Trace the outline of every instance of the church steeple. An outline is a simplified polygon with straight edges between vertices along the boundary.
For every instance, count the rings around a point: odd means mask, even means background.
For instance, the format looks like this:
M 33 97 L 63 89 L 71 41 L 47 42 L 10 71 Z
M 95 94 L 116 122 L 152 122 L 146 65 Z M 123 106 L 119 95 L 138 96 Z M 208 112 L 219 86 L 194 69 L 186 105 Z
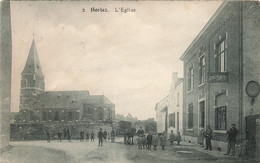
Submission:
M 22 73 L 22 75 L 25 74 L 37 74 L 43 76 L 43 75 L 39 59 L 34 39 L 33 39 L 29 53 L 24 69 Z
M 34 39 L 33 39 L 27 60 L 23 71 L 21 74 L 22 79 L 21 80 L 20 102 L 20 109 L 28 109 L 28 104 L 33 100 L 31 99 L 35 97 L 39 94 L 43 93 L 45 88 L 44 78 L 41 67 L 36 48 Z

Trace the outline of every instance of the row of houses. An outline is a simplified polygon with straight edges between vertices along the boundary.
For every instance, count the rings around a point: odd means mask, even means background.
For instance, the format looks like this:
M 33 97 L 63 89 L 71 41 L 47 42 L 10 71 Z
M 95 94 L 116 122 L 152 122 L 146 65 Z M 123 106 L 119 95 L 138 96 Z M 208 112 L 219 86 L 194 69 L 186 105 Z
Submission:
M 260 78 L 260 58 L 259 54 L 260 50 L 260 5 L 259 1 L 224 1 L 202 30 L 200 32 L 182 55 L 180 59 L 184 64 L 183 79 L 177 78 L 177 74 L 173 72 L 173 80 L 169 95 L 156 104 L 156 119 L 158 128 L 158 132 L 164 132 L 169 133 L 172 129 L 176 134 L 177 130 L 181 133 L 183 140 L 192 143 L 196 143 L 198 134 L 201 127 L 205 129 L 208 125 L 212 128 L 213 132 L 212 144 L 214 149 L 225 151 L 227 147 L 226 132 L 230 128 L 231 124 L 235 124 L 239 131 L 237 138 L 237 142 L 240 147 L 240 152 L 242 155 L 246 148 L 247 152 L 255 156 L 260 152 L 260 101 L 258 96 L 260 88 L 259 86 Z

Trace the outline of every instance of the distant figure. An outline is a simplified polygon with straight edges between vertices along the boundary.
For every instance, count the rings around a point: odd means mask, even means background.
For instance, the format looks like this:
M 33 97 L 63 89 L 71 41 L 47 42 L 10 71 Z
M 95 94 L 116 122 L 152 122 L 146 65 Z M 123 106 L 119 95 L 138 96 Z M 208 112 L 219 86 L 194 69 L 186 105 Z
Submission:
M 111 142 L 115 142 L 115 138 L 116 134 L 114 128 L 111 133 Z
M 166 145 L 166 140 L 167 140 L 164 132 L 160 137 L 161 147 L 162 145 L 162 150 L 164 150 Z
M 200 124 L 199 133 L 198 132 L 197 142 L 200 146 L 201 144 L 203 148 L 204 146 L 204 131 L 205 133 L 203 126 L 202 128 L 202 124 Z
M 80 142 L 84 142 L 84 131 L 82 129 L 80 132 Z
M 65 127 L 63 130 L 64 139 L 66 139 L 67 131 Z
M 235 148 L 236 138 L 238 131 L 237 127 L 236 129 L 236 124 L 232 124 L 231 127 L 227 132 L 228 138 L 227 136 L 228 144 L 228 149 L 226 154 L 224 155 L 229 155 L 230 153 L 231 150 L 231 155 L 234 156 L 235 156 Z
M 107 134 L 108 141 L 110 141 L 111 135 L 109 131 Z
M 145 133 L 142 137 L 142 143 L 143 149 L 147 148 L 147 141 Z
M 107 141 L 107 131 L 105 130 L 103 134 L 104 134 L 104 140 Z
M 205 130 L 204 135 L 206 139 L 206 146 L 205 150 L 209 150 L 208 149 L 212 150 L 211 140 L 212 138 L 212 130 L 208 124 L 206 131 Z
M 62 135 L 61 128 L 57 134 L 58 136 L 58 142 L 62 142 Z
M 148 150 L 151 150 L 152 140 L 153 135 L 152 134 L 150 131 L 149 134 L 147 136 L 147 140 Z
M 181 139 L 181 137 L 180 132 L 177 132 L 176 140 L 178 144 L 179 145 L 180 145 Z
M 102 146 L 104 134 L 102 131 L 102 128 L 100 128 L 100 131 L 98 133 L 98 137 L 99 141 L 98 142 L 98 146 Z
M 157 133 L 153 133 L 155 134 L 152 136 L 152 143 L 155 151 L 156 149 L 157 151 L 157 147 L 159 139 Z
M 173 145 L 174 139 L 174 134 L 172 129 L 171 132 L 169 136 L 169 138 L 171 145 Z
M 46 130 L 47 143 L 50 143 L 50 131 L 48 127 Z
M 142 137 L 140 135 L 138 138 L 137 136 L 138 145 L 138 149 L 141 150 L 142 148 Z
M 86 135 L 86 140 L 84 141 L 89 141 L 89 134 L 87 130 Z
M 91 135 L 91 142 L 94 142 L 94 134 L 92 130 Z
M 71 131 L 68 127 L 67 132 L 68 143 L 69 142 L 71 142 Z
M 141 126 L 140 128 L 137 132 L 136 134 L 138 137 L 142 137 L 144 135 L 144 131 Z

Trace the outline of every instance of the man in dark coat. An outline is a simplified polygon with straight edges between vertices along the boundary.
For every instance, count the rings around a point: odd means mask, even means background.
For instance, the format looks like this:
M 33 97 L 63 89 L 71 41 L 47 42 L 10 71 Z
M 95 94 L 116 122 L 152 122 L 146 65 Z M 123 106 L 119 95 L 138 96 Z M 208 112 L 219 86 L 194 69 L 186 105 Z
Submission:
M 48 143 L 50 143 L 50 129 L 48 127 L 46 130 L 47 142 Z
M 80 132 L 80 142 L 84 142 L 84 131 L 82 129 Z
M 206 138 L 206 146 L 205 150 L 209 150 L 208 149 L 212 150 L 211 140 L 212 138 L 212 130 L 209 125 L 208 125 L 206 130 L 204 134 L 205 140 Z
M 86 135 L 86 141 L 89 141 L 89 132 L 87 130 Z
M 92 130 L 91 135 L 91 143 L 93 141 L 94 143 L 94 134 Z
M 231 126 L 232 126 L 229 131 L 227 131 L 228 148 L 227 153 L 224 155 L 229 155 L 230 153 L 231 150 L 231 155 L 234 156 L 235 156 L 235 148 L 236 138 L 238 131 L 237 127 L 236 129 L 236 124 L 232 124 Z
M 115 136 L 116 134 L 114 128 L 111 133 L 111 142 L 114 142 L 115 140 Z
M 98 146 L 102 146 L 104 134 L 102 131 L 101 127 L 100 130 L 98 133 L 98 137 L 99 141 Z
M 153 137 L 151 132 L 149 132 L 149 134 L 147 136 L 147 140 L 148 150 L 151 150 L 152 141 L 152 137 Z
M 57 134 L 58 136 L 58 142 L 62 142 L 61 138 L 62 140 L 62 135 L 61 128 Z

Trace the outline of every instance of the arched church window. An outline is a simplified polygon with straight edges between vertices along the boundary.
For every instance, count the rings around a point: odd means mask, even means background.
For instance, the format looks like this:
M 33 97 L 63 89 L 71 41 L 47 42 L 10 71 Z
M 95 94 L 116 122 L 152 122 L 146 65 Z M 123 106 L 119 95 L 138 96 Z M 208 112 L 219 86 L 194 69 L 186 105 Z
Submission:
M 46 112 L 43 112 L 42 115 L 42 120 L 45 121 L 47 120 L 47 117 Z
M 72 112 L 68 112 L 68 121 L 72 121 Z
M 57 111 L 55 112 L 54 121 L 59 121 L 59 112 Z

